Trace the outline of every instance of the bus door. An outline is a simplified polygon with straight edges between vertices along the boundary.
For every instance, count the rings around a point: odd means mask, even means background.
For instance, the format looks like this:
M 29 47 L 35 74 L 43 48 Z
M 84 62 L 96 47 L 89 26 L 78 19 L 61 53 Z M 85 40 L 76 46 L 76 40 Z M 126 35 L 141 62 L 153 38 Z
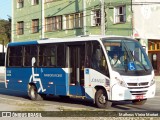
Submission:
M 66 62 L 68 62 L 68 66 L 70 70 L 69 77 L 69 93 L 70 95 L 85 96 L 84 85 L 84 69 L 85 53 L 85 45 L 71 45 L 73 46 L 68 46 L 67 49 L 68 53 L 67 54 L 68 61 Z

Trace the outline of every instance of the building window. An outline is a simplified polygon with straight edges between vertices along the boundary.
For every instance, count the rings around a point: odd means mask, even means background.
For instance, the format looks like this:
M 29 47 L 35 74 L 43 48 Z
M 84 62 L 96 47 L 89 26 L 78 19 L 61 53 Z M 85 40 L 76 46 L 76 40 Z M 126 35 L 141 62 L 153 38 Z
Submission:
M 24 22 L 22 21 L 18 22 L 17 23 L 17 34 L 20 35 L 24 34 Z
M 39 4 L 39 0 L 32 0 L 31 3 L 32 1 L 32 5 L 38 5 Z
M 83 13 L 77 13 L 73 14 L 65 15 L 65 21 L 64 19 L 65 27 L 64 29 L 70 29 L 77 28 L 81 28 L 83 25 Z
M 24 5 L 24 0 L 17 0 L 17 8 L 22 8 Z
M 149 40 L 148 45 L 148 50 L 152 51 L 156 50 L 154 51 L 159 50 L 160 50 L 160 42 L 158 41 L 153 40 L 155 41 L 153 41 Z
M 91 26 L 100 26 L 101 24 L 101 10 L 99 9 L 95 9 L 97 10 L 92 10 L 91 13 Z
M 56 16 L 52 17 L 47 17 L 45 21 L 46 21 L 45 24 L 45 31 L 50 32 L 48 31 L 62 30 L 62 16 Z
M 38 33 L 39 31 L 39 19 L 33 19 L 32 22 L 32 33 Z
M 75 16 L 75 28 L 79 28 L 83 27 L 83 13 L 76 13 Z
M 118 6 L 114 8 L 114 23 L 122 23 L 126 22 L 126 7 L 124 6 Z

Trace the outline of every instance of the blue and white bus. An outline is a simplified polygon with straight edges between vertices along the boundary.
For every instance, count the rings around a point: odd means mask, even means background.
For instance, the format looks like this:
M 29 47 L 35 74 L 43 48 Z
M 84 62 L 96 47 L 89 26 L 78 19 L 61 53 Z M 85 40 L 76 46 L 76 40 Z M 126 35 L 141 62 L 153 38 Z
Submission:
M 155 96 L 155 88 L 154 71 L 150 62 L 147 55 L 142 47 L 139 42 L 131 38 L 115 36 L 80 36 L 82 37 L 68 38 L 51 38 L 43 40 L 22 42 L 17 42 L 9 43 L 8 45 L 6 57 L 6 77 L 5 82 L 6 88 L 28 92 L 29 97 L 33 100 L 40 100 L 46 95 L 64 96 L 75 97 L 90 99 L 100 108 L 106 108 L 110 106 L 112 102 L 117 101 L 128 100 L 133 102 L 133 104 L 138 104 L 140 105 L 146 102 L 147 98 L 151 98 Z M 119 61 L 117 65 L 111 64 L 115 53 Z

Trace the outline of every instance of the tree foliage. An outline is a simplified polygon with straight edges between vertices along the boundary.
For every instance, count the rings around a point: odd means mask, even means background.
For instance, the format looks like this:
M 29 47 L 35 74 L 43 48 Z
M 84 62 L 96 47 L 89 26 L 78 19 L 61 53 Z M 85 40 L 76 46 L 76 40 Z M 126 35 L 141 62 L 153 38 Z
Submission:
M 0 44 L 3 44 L 3 39 L 4 41 L 4 45 L 5 45 L 11 41 L 11 19 L 7 20 L 1 19 L 0 22 Z

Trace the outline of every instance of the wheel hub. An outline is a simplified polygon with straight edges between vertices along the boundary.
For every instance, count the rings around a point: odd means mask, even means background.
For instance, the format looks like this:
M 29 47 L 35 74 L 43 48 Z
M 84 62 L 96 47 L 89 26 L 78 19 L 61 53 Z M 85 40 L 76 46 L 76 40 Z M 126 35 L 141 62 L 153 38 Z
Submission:
M 99 102 L 102 104 L 106 103 L 106 98 L 105 100 L 106 97 L 102 94 L 99 98 Z
M 31 97 L 34 98 L 35 98 L 35 90 L 33 88 L 31 91 Z

